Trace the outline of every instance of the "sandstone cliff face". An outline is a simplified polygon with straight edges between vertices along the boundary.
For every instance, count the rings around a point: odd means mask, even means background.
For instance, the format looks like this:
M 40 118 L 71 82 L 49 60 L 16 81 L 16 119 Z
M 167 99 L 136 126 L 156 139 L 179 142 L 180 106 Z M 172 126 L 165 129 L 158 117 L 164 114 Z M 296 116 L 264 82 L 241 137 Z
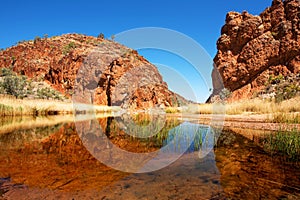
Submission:
M 258 16 L 254 16 L 246 12 L 241 13 L 233 12 L 229 12 L 226 17 L 226 24 L 222 27 L 221 36 L 217 42 L 217 46 L 218 52 L 214 59 L 215 64 L 212 75 L 214 91 L 213 94 L 218 94 L 224 87 L 232 91 L 232 100 L 252 97 L 253 93 L 262 90 L 271 75 L 281 75 L 286 76 L 291 73 L 296 74 L 300 72 L 300 0 L 273 0 L 272 5 L 264 11 Z
M 67 34 L 65 35 L 48 38 L 38 38 L 33 41 L 24 42 L 0 52 L 0 67 L 12 68 L 16 72 L 29 77 L 47 82 L 54 88 L 70 97 L 73 96 L 74 101 L 85 103 L 93 103 L 101 105 L 112 105 L 121 106 L 127 108 L 148 108 L 156 106 L 174 106 L 177 102 L 176 94 L 168 90 L 168 86 L 163 80 L 156 67 L 146 60 L 135 51 L 115 42 L 99 38 L 77 34 Z

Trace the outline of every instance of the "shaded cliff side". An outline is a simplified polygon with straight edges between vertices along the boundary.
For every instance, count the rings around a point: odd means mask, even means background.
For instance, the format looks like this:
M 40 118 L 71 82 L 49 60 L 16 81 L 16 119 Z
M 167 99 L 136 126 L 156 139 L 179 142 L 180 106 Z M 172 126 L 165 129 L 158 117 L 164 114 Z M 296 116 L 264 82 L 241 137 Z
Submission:
M 163 80 L 156 67 L 150 63 L 135 51 L 113 41 L 103 39 L 79 34 L 67 34 L 48 38 L 36 38 L 32 41 L 28 41 L 20 42 L 16 45 L 0 52 L 0 68 L 9 68 L 21 75 L 24 75 L 32 79 L 40 81 L 45 81 L 58 91 L 78 102 L 91 103 L 111 106 L 112 105 L 135 109 L 156 107 L 173 106 L 178 106 L 177 95 L 169 90 L 167 85 Z
M 276 76 L 281 76 L 286 77 L 290 74 L 298 74 L 300 71 L 300 0 L 273 0 L 272 5 L 264 11 L 258 16 L 254 16 L 246 12 L 241 13 L 233 12 L 229 12 L 226 17 L 226 22 L 221 31 L 221 36 L 217 42 L 217 46 L 218 52 L 214 59 L 215 65 L 212 74 L 214 91 L 213 95 L 219 94 L 224 87 L 232 92 L 231 99 L 234 100 L 253 97 L 253 94 L 262 91 L 264 91 L 269 80 Z

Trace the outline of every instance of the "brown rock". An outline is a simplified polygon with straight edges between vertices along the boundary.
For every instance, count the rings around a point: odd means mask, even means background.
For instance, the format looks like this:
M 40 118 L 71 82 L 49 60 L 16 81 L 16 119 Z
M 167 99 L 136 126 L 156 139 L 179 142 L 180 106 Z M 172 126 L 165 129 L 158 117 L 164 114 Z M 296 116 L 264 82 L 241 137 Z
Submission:
M 241 13 L 233 12 L 229 12 L 226 17 L 226 23 L 222 28 L 220 37 L 217 43 L 218 52 L 214 59 L 215 65 L 212 75 L 214 90 L 213 95 L 218 94 L 224 87 L 232 91 L 234 99 L 246 98 L 250 98 L 253 93 L 263 89 L 270 75 L 276 75 L 281 74 L 285 76 L 290 73 L 299 73 L 300 69 L 300 2 L 296 0 L 273 0 L 272 5 L 264 11 L 258 16 L 253 16 L 246 12 Z M 223 85 L 217 75 L 218 71 L 223 82 Z
M 295 74 L 300 72 L 300 55 L 297 56 L 289 62 L 289 65 L 287 66 L 290 71 L 294 73 L 295 73 Z
M 0 52 L 0 67 L 12 67 L 15 72 L 26 75 L 30 78 L 40 79 L 51 84 L 52 87 L 70 97 L 73 93 L 73 100 L 78 102 L 105 105 L 115 105 L 128 108 L 132 107 L 140 109 L 162 105 L 171 106 L 177 104 L 177 98 L 175 93 L 169 91 L 167 85 L 163 80 L 156 67 L 150 63 L 136 51 L 128 48 L 115 42 L 94 37 L 77 34 L 68 34 L 34 41 L 24 42 Z M 174 102 L 169 100 L 174 98 Z

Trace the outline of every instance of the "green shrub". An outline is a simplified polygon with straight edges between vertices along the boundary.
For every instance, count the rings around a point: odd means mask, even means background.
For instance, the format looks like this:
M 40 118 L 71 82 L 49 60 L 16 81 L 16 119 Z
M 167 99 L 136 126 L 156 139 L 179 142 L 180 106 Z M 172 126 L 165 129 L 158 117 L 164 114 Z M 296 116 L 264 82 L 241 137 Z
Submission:
M 15 73 L 10 69 L 6 68 L 1 68 L 0 71 L 0 77 L 2 77 L 0 80 L 0 94 L 6 94 L 15 96 L 17 98 L 21 98 L 21 99 L 28 96 L 28 95 L 32 95 L 36 98 L 45 99 L 53 98 L 51 99 L 63 100 L 63 98 L 60 93 L 53 89 L 49 87 L 40 88 L 35 93 L 34 88 L 33 80 L 27 80 L 27 76 L 20 76 Z M 43 81 L 43 77 L 42 75 L 37 78 L 37 79 L 41 79 L 37 81 Z
M 41 38 L 38 36 L 37 35 L 34 39 L 34 44 L 35 44 L 40 41 L 41 41 Z
M 7 75 L 9 76 L 5 76 L 3 80 L 0 84 L 0 87 L 2 87 L 2 91 L 3 91 L 7 94 L 15 96 L 17 98 L 23 98 L 25 97 L 27 93 L 25 89 L 24 89 L 26 85 L 26 78 L 27 77 L 23 76 Z
M 64 55 L 68 54 L 71 50 L 76 48 L 76 44 L 74 42 L 70 42 L 68 45 L 64 46 L 63 53 Z
M 115 39 L 115 35 L 111 35 L 111 40 L 114 41 Z
M 229 89 L 225 88 L 223 89 L 222 90 L 219 94 L 221 100 L 225 100 L 229 98 L 231 95 L 231 91 Z
M 103 38 L 105 37 L 103 33 L 100 33 L 97 37 L 101 39 L 105 39 Z
M 278 33 L 276 32 L 271 32 L 271 33 L 273 37 L 277 37 Z
M 266 88 L 265 91 L 267 93 L 274 92 L 275 96 L 274 96 L 276 104 L 277 103 L 282 102 L 282 101 L 290 99 L 296 96 L 300 93 L 300 88 L 299 81 L 297 81 L 297 77 L 289 76 L 286 77 L 281 74 L 280 74 L 277 76 L 270 75 L 268 80 L 265 84 Z
M 37 94 L 38 98 L 43 99 L 51 99 L 49 98 L 55 99 L 62 100 L 62 98 L 58 92 L 50 88 L 42 88 L 37 90 Z
M 0 77 L 9 76 L 13 75 L 13 71 L 11 69 L 7 68 L 1 68 L 0 71 Z
M 281 74 L 280 74 L 277 76 L 270 75 L 269 80 L 268 79 L 269 84 L 277 84 L 283 81 L 284 80 L 284 76 Z
M 276 89 L 275 96 L 275 102 L 279 103 L 280 102 L 284 100 L 287 100 L 292 98 L 296 96 L 300 91 L 300 87 L 297 85 L 292 83 L 282 86 L 278 86 L 274 89 Z
M 27 81 L 25 76 L 17 76 L 11 69 L 7 68 L 1 68 L 0 73 L 0 77 L 3 77 L 0 83 L 0 92 L 6 94 L 12 95 L 18 98 L 24 98 L 27 94 L 27 92 L 25 88 L 27 83 L 26 84 Z M 12 58 L 13 60 L 15 59 L 13 58 Z

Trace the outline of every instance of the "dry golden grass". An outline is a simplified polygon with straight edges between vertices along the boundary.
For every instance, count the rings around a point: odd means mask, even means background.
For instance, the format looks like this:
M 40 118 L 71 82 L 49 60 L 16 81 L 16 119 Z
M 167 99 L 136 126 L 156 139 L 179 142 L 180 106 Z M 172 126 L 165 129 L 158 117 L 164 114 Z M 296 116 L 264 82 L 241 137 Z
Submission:
M 166 107 L 165 110 L 166 113 L 170 113 L 170 114 L 174 113 L 178 113 L 182 111 L 177 107 Z
M 193 109 L 194 112 L 192 113 L 203 114 L 225 114 L 225 105 L 220 103 L 221 104 L 217 103 L 214 103 L 216 104 L 202 104 L 198 105 L 198 107 Z
M 273 114 L 271 119 L 270 120 L 271 122 L 278 123 L 291 123 L 300 124 L 300 113 L 298 112 L 296 113 L 275 113 Z
M 76 121 L 76 122 L 102 118 L 106 118 L 107 117 L 112 116 L 112 114 L 106 113 L 98 113 L 100 114 L 92 115 L 76 115 L 76 117 L 73 115 L 51 116 L 41 116 L 37 117 L 29 116 L 18 116 L 4 117 L 0 119 L 0 134 L 9 133 L 18 130 L 25 130 L 34 128 L 38 127 L 42 127 L 51 126 L 62 123 L 68 123 Z
M 4 118 L 1 120 L 0 129 L 0 134 L 11 132 L 18 130 L 23 130 L 30 129 L 38 127 L 52 126 L 61 123 L 66 122 L 70 122 L 74 121 L 74 119 L 72 115 L 67 115 L 63 117 L 56 117 L 52 116 L 44 117 L 34 117 L 30 116 L 16 117 L 8 117 Z
M 203 104 L 199 105 L 198 112 L 198 113 L 205 114 L 220 113 L 224 112 L 224 107 L 225 109 L 227 114 L 231 115 L 247 113 L 260 114 L 279 113 L 283 113 L 300 112 L 300 107 L 299 100 L 300 102 L 300 97 L 297 97 L 292 99 L 280 102 L 281 103 L 275 103 L 275 101 L 258 99 L 245 100 L 229 103 L 223 104 L 219 103 L 209 104 Z
M 277 103 L 272 100 L 267 100 L 257 99 L 245 100 L 224 104 L 219 103 L 209 104 L 203 104 L 199 105 L 197 113 L 204 114 L 218 114 L 237 115 L 246 114 L 244 113 L 251 114 L 270 114 L 268 121 L 272 122 L 281 123 L 300 123 L 300 97 L 295 97 L 295 98 Z
M 35 116 L 40 115 L 63 114 L 72 114 L 76 109 L 76 112 L 92 113 L 115 112 L 119 110 L 119 107 L 100 106 L 96 105 L 80 104 L 74 104 L 70 101 L 47 100 L 41 99 L 17 99 L 11 96 L 5 95 L 0 95 L 0 116 L 17 116 L 28 115 Z

